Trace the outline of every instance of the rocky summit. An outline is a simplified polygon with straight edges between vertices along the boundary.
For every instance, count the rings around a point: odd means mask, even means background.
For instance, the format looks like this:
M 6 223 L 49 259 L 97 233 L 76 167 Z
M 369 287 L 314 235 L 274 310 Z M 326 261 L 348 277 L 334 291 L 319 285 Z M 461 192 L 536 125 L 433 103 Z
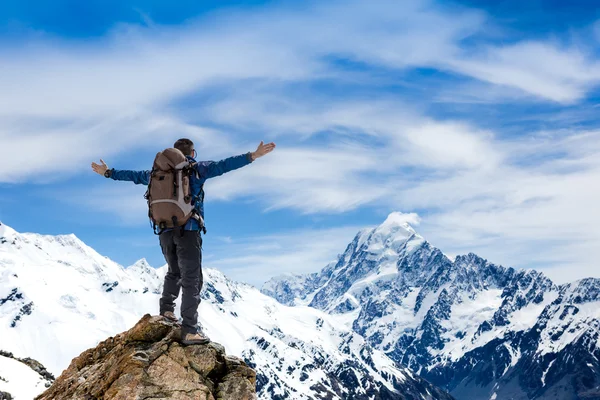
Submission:
M 256 398 L 256 373 L 239 358 L 226 355 L 223 346 L 213 342 L 203 345 L 183 346 L 180 342 L 181 333 L 179 326 L 159 316 L 145 315 L 133 328 L 106 340 L 76 357 L 50 388 L 35 399 L 38 400 L 97 400 L 165 399 L 180 400 L 248 400 Z

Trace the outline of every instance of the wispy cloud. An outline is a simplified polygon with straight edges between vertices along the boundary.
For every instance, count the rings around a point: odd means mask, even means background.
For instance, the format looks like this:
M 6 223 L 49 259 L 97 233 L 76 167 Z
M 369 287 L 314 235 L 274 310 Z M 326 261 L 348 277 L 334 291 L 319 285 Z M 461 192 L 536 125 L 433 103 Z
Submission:
M 474 55 L 454 59 L 449 61 L 449 66 L 459 72 L 490 83 L 518 88 L 527 93 L 561 103 L 571 103 L 583 98 L 592 85 L 597 85 L 600 80 L 600 65 L 593 54 L 587 54 L 576 46 L 560 46 L 550 42 L 546 43 L 542 42 L 525 41 L 501 47 L 489 47 Z
M 597 258 L 600 254 L 598 250 L 600 216 L 595 207 L 600 198 L 596 183 L 600 177 L 599 151 L 600 137 L 596 131 L 569 135 L 561 131 L 561 137 L 538 137 L 536 142 L 502 145 L 513 160 L 519 160 L 525 164 L 502 164 L 493 169 L 485 171 L 469 171 L 441 180 L 428 181 L 400 193 L 396 200 L 408 207 L 430 207 L 438 210 L 426 218 L 422 228 L 426 234 L 441 247 L 452 253 L 476 251 L 496 262 L 514 266 L 533 266 L 552 269 L 552 276 L 562 281 L 585 276 L 597 276 Z
M 216 193 L 244 193 L 244 184 L 255 187 L 265 203 L 297 208 L 305 212 L 343 211 L 349 208 L 378 204 L 388 209 L 419 210 L 424 214 L 423 232 L 435 245 L 452 254 L 477 251 L 495 261 L 514 266 L 533 266 L 552 269 L 554 276 L 561 280 L 584 276 L 596 274 L 595 265 L 600 217 L 593 205 L 600 201 L 600 192 L 594 189 L 600 176 L 598 161 L 600 154 L 600 137 L 596 131 L 565 130 L 530 132 L 509 139 L 462 122 L 438 122 L 420 117 L 400 104 L 373 103 L 359 107 L 345 100 L 333 101 L 321 112 L 302 103 L 281 107 L 281 121 L 256 99 L 247 116 L 239 112 L 231 118 L 231 124 L 258 123 L 265 117 L 265 129 L 290 127 L 289 135 L 295 135 L 292 126 L 310 126 L 313 132 L 330 131 L 332 144 L 345 135 L 336 131 L 341 125 L 355 136 L 354 146 L 343 150 L 330 144 L 331 152 L 298 153 L 298 161 L 283 151 L 280 156 L 215 184 Z M 324 164 L 315 163 L 321 172 L 312 183 L 301 184 L 303 177 L 279 167 L 289 161 L 302 174 L 302 159 L 311 164 L 322 155 Z M 357 161 L 350 166 L 336 159 L 336 151 L 354 150 Z M 337 193 L 340 199 L 354 199 L 356 203 L 325 201 L 320 194 L 334 200 L 338 182 L 345 183 Z M 576 265 L 562 276 L 558 276 L 559 266 Z M 388 110 L 404 109 L 400 118 Z M 325 191 L 319 186 L 320 179 L 327 183 Z M 245 110 L 242 99 L 237 110 Z M 589 245 L 587 255 L 580 254 Z M 278 197 L 280 190 L 287 198 Z
M 230 146 L 225 139 L 214 131 L 187 124 L 166 115 L 153 115 L 147 112 L 125 112 L 111 115 L 64 120 L 46 119 L 40 120 L 34 119 L 30 120 L 15 118 L 0 118 L 0 140 L 2 144 L 2 157 L 0 157 L 0 182 L 18 182 L 29 179 L 43 183 L 57 179 L 55 174 L 71 175 L 81 172 L 84 167 L 87 172 L 90 161 L 102 156 L 106 157 L 127 152 L 133 148 L 139 151 L 172 145 L 172 131 L 197 139 L 200 144 L 209 142 L 217 149 Z M 27 160 L 26 165 L 22 162 L 25 156 Z
M 176 27 L 119 25 L 109 36 L 85 43 L 38 36 L 22 45 L 0 50 L 0 182 L 19 182 L 78 171 L 98 156 L 128 158 L 142 150 L 170 145 L 174 137 L 189 136 L 204 145 L 203 156 L 215 158 L 250 150 L 247 146 L 264 138 L 277 138 L 279 149 L 253 166 L 206 184 L 211 200 L 250 199 L 268 209 L 290 208 L 301 213 L 337 213 L 368 207 L 417 211 L 424 217 L 422 229 L 442 250 L 461 252 L 476 249 L 509 264 L 531 260 L 542 263 L 575 263 L 590 273 L 597 257 L 598 193 L 600 138 L 594 129 L 520 130 L 508 138 L 500 127 L 481 129 L 475 121 L 479 109 L 474 106 L 464 118 L 432 118 L 429 106 L 432 101 L 505 102 L 559 106 L 577 104 L 597 87 L 600 75 L 593 38 L 585 45 L 562 38 L 495 41 L 483 34 L 493 18 L 480 11 L 423 0 L 397 1 L 378 0 L 322 3 L 280 4 L 213 15 Z M 120 187 L 107 194 L 106 187 L 92 188 L 82 200 L 108 212 L 117 212 L 127 223 L 146 216 L 136 189 Z M 456 98 L 452 83 L 420 92 L 420 98 L 410 99 L 394 85 L 409 79 L 404 75 L 424 68 L 461 80 L 464 97 Z M 325 261 L 325 250 L 299 263 L 278 249 L 272 263 L 256 258 L 232 257 L 226 267 L 231 269 L 246 262 L 264 266 L 265 274 L 284 264 L 299 269 Z M 316 246 L 314 242 L 298 247 L 286 239 L 292 255 Z M 331 231 L 322 248 L 342 247 Z M 27 168 L 21 167 L 25 151 Z M 104 195 L 102 203 L 92 194 Z
M 500 47 L 483 42 L 473 49 L 465 44 L 464 39 L 476 40 L 487 18 L 484 13 L 464 8 L 442 7 L 431 1 L 415 0 L 400 3 L 386 0 L 374 2 L 344 2 L 310 3 L 299 9 L 276 5 L 256 10 L 213 15 L 211 19 L 201 19 L 180 27 L 121 25 L 108 37 L 91 42 L 63 41 L 42 36 L 23 46 L 4 49 L 1 54 L 0 134 L 4 143 L 18 136 L 20 147 L 54 147 L 51 142 L 74 142 L 84 151 L 75 157 L 61 157 L 61 163 L 47 151 L 35 156 L 41 168 L 64 170 L 66 163 L 76 164 L 87 155 L 86 148 L 114 148 L 129 149 L 136 148 L 142 135 L 150 133 L 156 129 L 143 120 L 128 131 L 126 127 L 134 125 L 129 116 L 173 116 L 166 107 L 173 101 L 187 94 L 201 92 L 217 85 L 228 86 L 244 85 L 246 80 L 262 80 L 266 82 L 306 82 L 322 79 L 340 79 L 346 74 L 336 59 L 351 60 L 369 66 L 384 66 L 398 70 L 422 67 L 446 70 L 498 85 L 516 88 L 532 95 L 560 102 L 571 102 L 580 99 L 598 81 L 598 65 L 589 55 L 572 46 L 528 41 Z M 9 161 L 0 163 L 0 171 L 11 165 Z M 36 129 L 17 128 L 25 122 Z M 228 109 L 233 116 L 239 111 Z

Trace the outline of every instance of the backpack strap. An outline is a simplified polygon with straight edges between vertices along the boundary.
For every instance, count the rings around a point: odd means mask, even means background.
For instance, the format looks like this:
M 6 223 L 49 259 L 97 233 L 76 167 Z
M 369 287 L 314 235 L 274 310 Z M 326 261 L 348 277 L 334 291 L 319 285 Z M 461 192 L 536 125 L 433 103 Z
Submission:
M 159 235 L 163 233 L 167 228 L 165 223 L 163 222 L 157 225 L 156 223 L 152 222 L 152 217 L 151 219 L 153 231 L 155 235 Z

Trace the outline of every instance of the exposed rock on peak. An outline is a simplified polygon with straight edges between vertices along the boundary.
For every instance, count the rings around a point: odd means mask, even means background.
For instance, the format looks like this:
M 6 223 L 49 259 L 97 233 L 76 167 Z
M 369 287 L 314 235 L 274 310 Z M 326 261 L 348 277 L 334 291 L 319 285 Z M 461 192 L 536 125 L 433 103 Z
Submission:
M 55 378 L 40 362 L 30 358 L 21 358 L 14 356 L 12 352 L 7 352 L 0 349 L 0 400 L 27 399 L 31 399 L 42 391 L 51 386 Z
M 47 391 L 37 397 L 37 400 L 85 399 L 90 400 L 96 399 L 117 400 L 154 398 L 159 399 L 246 400 L 255 399 L 256 373 L 240 359 L 226 355 L 223 346 L 212 342 L 206 345 L 183 346 L 180 342 L 180 327 L 159 316 L 145 315 L 132 329 L 102 342 L 95 348 L 87 350 L 73 360 L 70 365 Z
M 46 382 L 48 388 L 55 379 L 55 377 L 38 361 L 31 358 L 19 358 L 14 356 L 13 353 L 0 350 L 0 356 L 15 360 L 31 368 L 35 372 L 41 376 Z

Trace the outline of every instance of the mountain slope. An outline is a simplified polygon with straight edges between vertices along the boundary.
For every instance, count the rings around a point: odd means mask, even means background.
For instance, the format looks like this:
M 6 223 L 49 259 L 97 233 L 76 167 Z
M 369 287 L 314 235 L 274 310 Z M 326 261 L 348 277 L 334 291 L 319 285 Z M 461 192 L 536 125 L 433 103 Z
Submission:
M 47 236 L 18 233 L 4 225 L 0 225 L 0 336 L 6 349 L 20 356 L 30 356 L 40 360 L 57 374 L 67 367 L 73 357 L 103 340 L 130 327 L 144 314 L 157 310 L 164 267 L 154 270 L 143 260 L 128 268 L 124 268 L 99 254 L 73 236 Z M 199 311 L 200 319 L 206 333 L 214 340 L 224 344 L 228 354 L 242 356 L 257 372 L 257 391 L 262 399 L 310 399 L 315 398 L 348 399 L 451 399 L 449 396 L 406 369 L 398 366 L 380 351 L 374 349 L 348 327 L 340 326 L 326 313 L 310 307 L 286 307 L 252 287 L 231 281 L 218 271 L 205 268 L 205 286 Z
M 35 360 L 15 358 L 11 353 L 0 351 L 0 398 L 5 398 L 9 395 L 14 399 L 18 400 L 23 399 L 31 399 L 35 396 L 43 391 L 53 383 L 54 377 L 46 371 L 44 367 Z
M 328 313 L 341 324 L 345 324 L 367 339 L 368 343 L 402 364 L 408 366 L 433 383 L 448 390 L 459 399 L 496 399 L 573 398 L 600 385 L 597 344 L 599 338 L 600 300 L 600 280 L 590 279 L 559 286 L 537 271 L 518 271 L 493 264 L 473 254 L 458 257 L 453 261 L 426 241 L 407 224 L 400 213 L 392 213 L 381 226 L 360 232 L 335 263 L 328 265 L 319 273 L 272 280 L 266 284 L 262 291 L 286 304 L 307 304 Z

